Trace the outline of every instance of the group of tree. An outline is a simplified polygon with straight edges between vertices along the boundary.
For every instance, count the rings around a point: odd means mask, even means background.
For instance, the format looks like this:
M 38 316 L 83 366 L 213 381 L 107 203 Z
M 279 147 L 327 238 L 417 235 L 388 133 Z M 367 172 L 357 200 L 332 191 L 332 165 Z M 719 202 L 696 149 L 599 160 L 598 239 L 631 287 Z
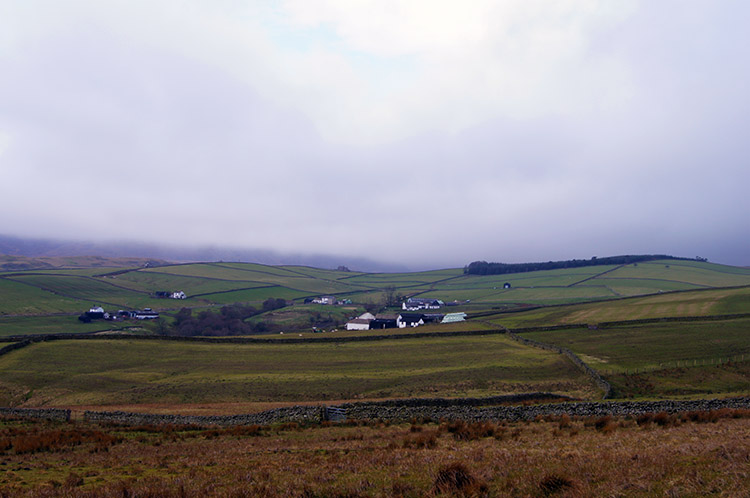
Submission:
M 595 257 L 580 260 L 576 259 L 570 260 L 529 263 L 515 263 L 511 264 L 480 261 L 475 261 L 464 267 L 464 274 L 479 275 L 495 275 L 536 271 L 584 267 L 600 265 L 620 265 L 666 259 L 673 260 L 684 260 L 689 258 L 682 258 L 666 255 L 626 255 L 622 256 L 616 256 L 599 258 Z
M 260 314 L 287 306 L 284 299 L 269 298 L 263 303 L 261 311 L 250 305 L 236 304 L 224 306 L 217 312 L 209 310 L 204 310 L 194 314 L 190 308 L 183 308 L 176 314 L 171 328 L 165 331 L 169 334 L 181 336 L 213 336 L 246 335 L 267 332 L 270 327 L 263 321 L 250 322 L 246 320 Z

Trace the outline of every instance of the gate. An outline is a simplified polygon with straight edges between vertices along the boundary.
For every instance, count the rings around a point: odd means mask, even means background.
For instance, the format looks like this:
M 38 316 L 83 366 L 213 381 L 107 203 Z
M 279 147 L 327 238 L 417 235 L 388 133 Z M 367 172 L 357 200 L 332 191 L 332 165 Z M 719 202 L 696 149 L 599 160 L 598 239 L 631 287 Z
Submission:
M 341 422 L 346 421 L 346 411 L 344 408 L 336 407 L 326 407 L 325 412 L 325 419 L 329 421 L 336 422 Z

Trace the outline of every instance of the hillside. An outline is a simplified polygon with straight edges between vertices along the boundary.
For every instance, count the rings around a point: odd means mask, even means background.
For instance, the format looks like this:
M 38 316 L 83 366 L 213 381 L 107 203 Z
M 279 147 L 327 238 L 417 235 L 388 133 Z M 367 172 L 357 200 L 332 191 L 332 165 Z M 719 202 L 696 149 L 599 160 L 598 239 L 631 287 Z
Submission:
M 686 260 L 670 260 L 622 265 L 606 265 L 502 275 L 466 275 L 460 268 L 408 273 L 368 273 L 320 269 L 300 266 L 271 266 L 248 263 L 220 263 L 168 264 L 138 260 L 91 258 L 15 260 L 6 256 L 2 261 L 17 265 L 37 265 L 29 270 L 7 270 L 0 272 L 0 336 L 20 333 L 51 332 L 56 322 L 64 332 L 92 330 L 76 322 L 75 317 L 96 303 L 108 310 L 150 308 L 170 314 L 183 307 L 198 309 L 241 303 L 259 308 L 269 298 L 282 299 L 293 305 L 295 320 L 289 321 L 291 314 L 278 313 L 264 317 L 272 321 L 273 316 L 305 331 L 310 323 L 305 316 L 325 314 L 323 322 L 339 325 L 365 308 L 377 308 L 383 304 L 388 294 L 439 299 L 452 306 L 451 311 L 464 311 L 475 314 L 604 301 L 618 303 L 623 298 L 656 295 L 665 303 L 681 302 L 679 291 L 703 291 L 695 306 L 663 305 L 659 313 L 697 314 L 722 313 L 722 309 L 733 309 L 730 304 L 715 307 L 706 301 L 718 303 L 725 299 L 743 301 L 729 289 L 750 285 L 750 269 Z M 564 311 L 554 308 L 514 316 L 508 323 L 573 323 L 603 317 L 602 321 L 646 316 L 648 307 L 630 299 L 620 304 L 595 305 L 596 312 L 587 312 L 586 304 Z M 329 294 L 353 301 L 347 308 L 303 305 L 303 300 Z M 160 299 L 153 297 L 156 291 L 184 291 L 186 300 Z M 505 318 L 498 321 L 488 315 L 487 320 L 506 325 Z
M 79 341 L 58 340 L 29 345 L 0 356 L 0 386 L 5 394 L 0 402 L 15 405 L 91 405 L 141 408 L 162 401 L 177 410 L 186 405 L 259 404 L 333 399 L 485 396 L 540 390 L 592 399 L 602 396 L 601 384 L 556 350 L 540 349 L 504 332 L 510 328 L 524 338 L 568 349 L 611 384 L 614 397 L 688 397 L 750 393 L 748 324 L 750 319 L 750 270 L 698 261 L 660 260 L 622 265 L 593 266 L 503 275 L 466 275 L 460 268 L 408 273 L 368 273 L 303 267 L 221 262 L 118 267 L 54 268 L 0 272 L 0 339 L 37 334 L 73 334 Z M 417 328 L 365 331 L 334 330 L 365 309 L 382 310 L 387 298 L 426 296 L 447 303 L 441 311 L 467 311 L 468 322 L 426 325 Z M 150 307 L 161 312 L 161 320 L 80 323 L 77 316 L 95 303 L 109 310 Z M 187 340 L 175 337 L 177 320 L 193 320 L 197 335 L 267 332 L 253 337 Z M 306 299 L 325 295 L 352 301 L 344 305 L 305 304 Z M 156 299 L 155 291 L 185 291 L 187 299 Z M 127 334 L 114 341 L 111 335 L 84 335 L 101 332 Z M 215 331 L 201 327 L 225 319 Z M 323 334 L 312 331 L 312 325 L 327 330 Z

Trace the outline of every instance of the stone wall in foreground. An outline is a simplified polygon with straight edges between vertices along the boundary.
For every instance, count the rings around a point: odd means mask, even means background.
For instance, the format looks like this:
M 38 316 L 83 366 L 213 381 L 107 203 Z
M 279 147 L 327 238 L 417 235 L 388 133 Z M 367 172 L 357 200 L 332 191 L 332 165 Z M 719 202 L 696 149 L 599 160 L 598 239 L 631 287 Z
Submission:
M 532 420 L 540 416 L 567 414 L 572 417 L 598 417 L 607 415 L 622 416 L 664 412 L 673 413 L 692 411 L 708 411 L 726 408 L 735 409 L 750 409 L 750 397 L 711 400 L 610 402 L 569 402 L 522 406 L 486 406 L 478 406 L 473 402 L 461 405 L 459 400 L 435 400 L 430 404 L 415 404 L 415 400 L 406 400 L 402 404 L 395 401 L 375 403 L 351 403 L 338 406 L 350 420 L 380 420 L 394 422 L 407 422 L 415 419 L 481 421 L 511 421 Z M 94 422 L 111 422 L 132 425 L 167 424 L 182 425 L 267 425 L 284 422 L 317 423 L 325 419 L 325 406 L 294 406 L 254 414 L 226 416 L 196 416 L 143 414 L 119 412 L 85 412 L 85 419 Z
M 0 416 L 36 419 L 42 419 L 60 421 L 66 422 L 70 420 L 71 410 L 48 408 L 14 408 L 0 407 Z
M 117 411 L 111 412 L 104 412 L 84 411 L 84 420 L 99 423 L 114 423 L 128 425 L 195 425 L 206 426 L 215 425 L 219 426 L 242 425 L 269 425 L 284 422 L 311 423 L 317 423 L 324 419 L 324 406 L 293 406 L 270 410 L 258 413 L 237 415 L 215 416 L 203 416 L 181 415 L 134 413 Z
M 567 414 L 572 417 L 598 417 L 607 415 L 622 416 L 664 412 L 673 413 L 692 411 L 706 411 L 727 408 L 737 408 L 750 409 L 750 397 L 723 399 L 679 401 L 600 402 L 558 403 L 527 406 L 505 406 L 483 407 L 457 406 L 381 406 L 362 404 L 344 406 L 348 419 L 379 419 L 391 421 L 409 421 L 413 419 L 482 421 L 509 421 L 532 420 L 539 416 Z

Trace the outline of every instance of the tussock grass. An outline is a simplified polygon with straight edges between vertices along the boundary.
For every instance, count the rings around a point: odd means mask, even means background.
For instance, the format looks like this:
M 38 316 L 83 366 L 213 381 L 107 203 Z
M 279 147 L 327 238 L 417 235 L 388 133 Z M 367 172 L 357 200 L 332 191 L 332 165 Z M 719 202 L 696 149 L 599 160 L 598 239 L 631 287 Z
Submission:
M 163 430 L 147 427 L 120 427 L 0 419 L 0 439 L 58 434 L 58 444 L 28 452 L 17 452 L 11 447 L 0 445 L 0 490 L 8 496 L 50 497 L 117 496 L 264 496 L 268 497 L 331 496 L 403 497 L 444 496 L 724 496 L 745 496 L 750 490 L 746 467 L 750 454 L 746 441 L 750 434 L 750 410 L 719 410 L 679 414 L 652 414 L 640 422 L 629 418 L 593 419 L 562 418 L 506 425 L 511 437 L 454 438 L 465 427 L 481 428 L 481 424 L 465 422 L 464 426 L 430 423 L 386 426 L 378 422 L 297 427 L 284 430 L 269 427 L 227 428 L 173 427 Z M 102 437 L 109 441 L 108 451 L 91 451 Z M 67 444 L 64 434 L 80 434 L 81 444 Z M 436 444 L 402 444 L 419 436 Z M 601 429 L 614 425 L 616 429 L 608 432 Z

